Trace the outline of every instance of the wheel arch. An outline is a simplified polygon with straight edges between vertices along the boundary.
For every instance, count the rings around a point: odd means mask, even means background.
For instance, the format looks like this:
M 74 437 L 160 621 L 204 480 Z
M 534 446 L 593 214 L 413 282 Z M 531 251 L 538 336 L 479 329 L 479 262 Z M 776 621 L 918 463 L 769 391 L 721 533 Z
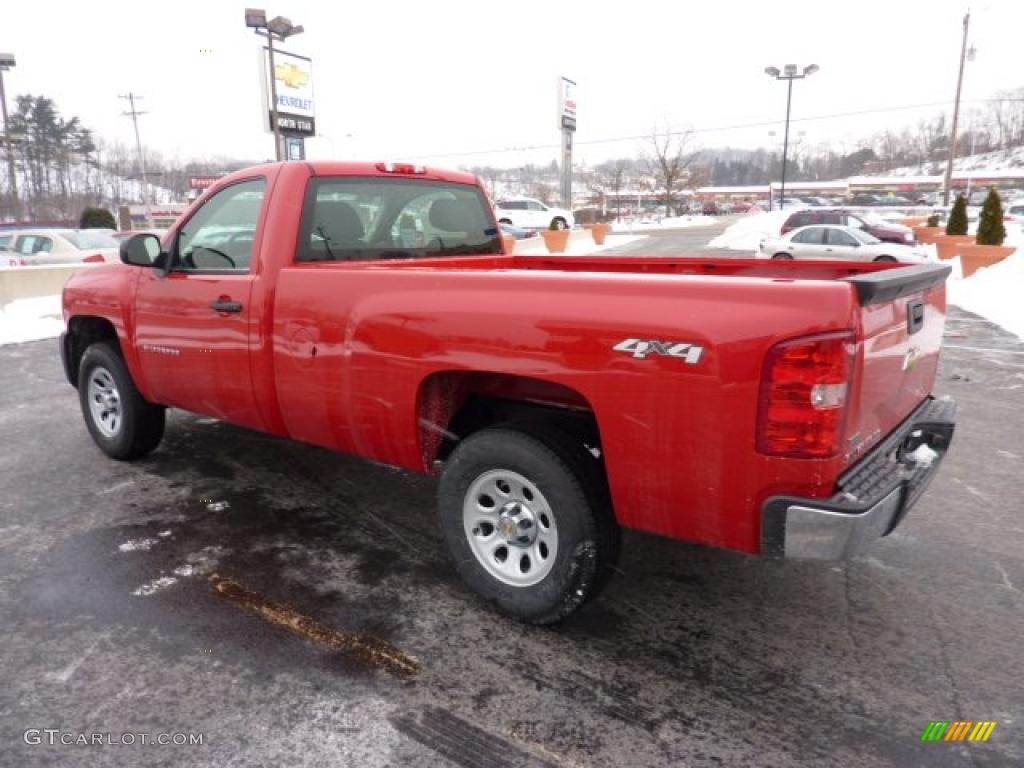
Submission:
M 122 357 L 124 356 L 119 337 L 114 325 L 107 317 L 84 315 L 70 318 L 67 325 L 67 330 L 62 339 L 62 354 L 65 365 L 65 373 L 70 383 L 77 388 L 80 365 L 82 357 L 89 346 L 99 342 L 111 342 Z

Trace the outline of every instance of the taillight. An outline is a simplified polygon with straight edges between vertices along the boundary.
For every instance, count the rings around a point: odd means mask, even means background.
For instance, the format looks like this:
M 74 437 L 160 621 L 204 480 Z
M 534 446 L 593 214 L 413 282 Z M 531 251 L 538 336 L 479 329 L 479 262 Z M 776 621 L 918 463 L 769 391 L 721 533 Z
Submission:
M 405 163 L 377 163 L 376 167 L 379 171 L 387 173 L 406 174 L 411 174 L 420 175 L 425 173 L 425 169 L 423 166 Z
M 86 263 L 100 263 L 104 262 L 104 258 L 102 254 L 97 253 L 84 258 L 82 261 Z
M 853 333 L 846 331 L 801 338 L 780 343 L 769 350 L 762 374 L 758 420 L 757 449 L 763 454 L 796 458 L 827 458 L 837 454 L 840 447 L 855 357 L 855 338 Z

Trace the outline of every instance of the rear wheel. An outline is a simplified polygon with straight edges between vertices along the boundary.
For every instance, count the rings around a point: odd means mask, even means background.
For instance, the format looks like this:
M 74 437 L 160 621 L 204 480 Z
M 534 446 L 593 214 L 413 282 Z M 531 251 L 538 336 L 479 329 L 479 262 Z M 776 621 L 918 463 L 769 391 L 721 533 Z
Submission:
M 898 261 L 893 257 L 888 255 L 881 255 L 877 257 L 872 261 L 879 262 L 894 262 Z
M 585 469 L 580 454 L 557 437 L 536 435 L 510 428 L 491 428 L 472 435 L 460 443 L 447 462 L 438 490 L 442 532 L 457 570 L 468 586 L 507 615 L 535 624 L 551 624 L 564 618 L 598 594 L 617 555 L 618 533 L 602 487 L 591 487 L 604 482 L 603 476 Z
M 778 260 L 793 260 L 793 255 L 786 253 L 783 252 L 774 254 L 771 258 Z
M 155 449 L 162 439 L 165 423 L 165 408 L 147 402 L 138 391 L 119 352 L 112 344 L 104 342 L 91 345 L 86 349 L 79 367 L 78 388 L 81 408 L 88 429 L 94 441 L 106 454 L 116 459 L 126 460 L 142 457 Z

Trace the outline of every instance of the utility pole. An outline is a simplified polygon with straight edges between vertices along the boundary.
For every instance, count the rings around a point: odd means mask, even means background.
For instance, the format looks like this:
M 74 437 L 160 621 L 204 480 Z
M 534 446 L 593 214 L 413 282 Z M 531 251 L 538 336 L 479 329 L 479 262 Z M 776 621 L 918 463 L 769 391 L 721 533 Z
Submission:
M 949 201 L 951 189 L 953 168 L 956 151 L 957 132 L 963 76 L 967 50 L 967 44 L 970 16 L 969 10 L 965 15 L 963 21 L 963 31 L 962 44 L 953 118 L 948 160 L 945 177 L 943 200 L 943 206 L 949 205 Z
M 13 54 L 0 53 L 0 102 L 4 123 L 4 132 L 7 155 L 8 173 L 11 187 L 13 216 L 16 222 L 20 219 L 20 208 L 18 195 L 15 164 L 11 141 L 11 132 L 3 81 L 3 73 L 15 65 L 15 58 Z
M 142 185 L 143 201 L 146 213 L 146 227 L 152 227 L 151 217 L 150 200 L 148 188 L 144 153 L 143 152 L 140 138 L 137 117 L 147 113 L 137 110 L 135 102 L 142 99 L 142 97 L 131 92 L 126 95 L 120 95 L 119 98 L 127 100 L 130 105 L 130 111 L 122 112 L 123 115 L 132 117 L 142 180 Z

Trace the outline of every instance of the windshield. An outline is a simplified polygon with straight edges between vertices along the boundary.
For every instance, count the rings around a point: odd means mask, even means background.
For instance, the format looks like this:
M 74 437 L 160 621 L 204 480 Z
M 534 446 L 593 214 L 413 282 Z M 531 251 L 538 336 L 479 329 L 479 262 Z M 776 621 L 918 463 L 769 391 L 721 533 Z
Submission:
M 113 230 L 97 229 L 95 230 L 82 230 L 63 232 L 60 234 L 77 248 L 82 250 L 92 249 L 119 248 L 119 243 L 113 236 Z
M 397 259 L 439 256 L 502 253 L 501 240 L 487 200 L 476 187 L 455 183 L 408 179 L 372 178 L 323 178 L 312 181 L 303 216 L 303 233 L 298 257 L 299 261 Z

